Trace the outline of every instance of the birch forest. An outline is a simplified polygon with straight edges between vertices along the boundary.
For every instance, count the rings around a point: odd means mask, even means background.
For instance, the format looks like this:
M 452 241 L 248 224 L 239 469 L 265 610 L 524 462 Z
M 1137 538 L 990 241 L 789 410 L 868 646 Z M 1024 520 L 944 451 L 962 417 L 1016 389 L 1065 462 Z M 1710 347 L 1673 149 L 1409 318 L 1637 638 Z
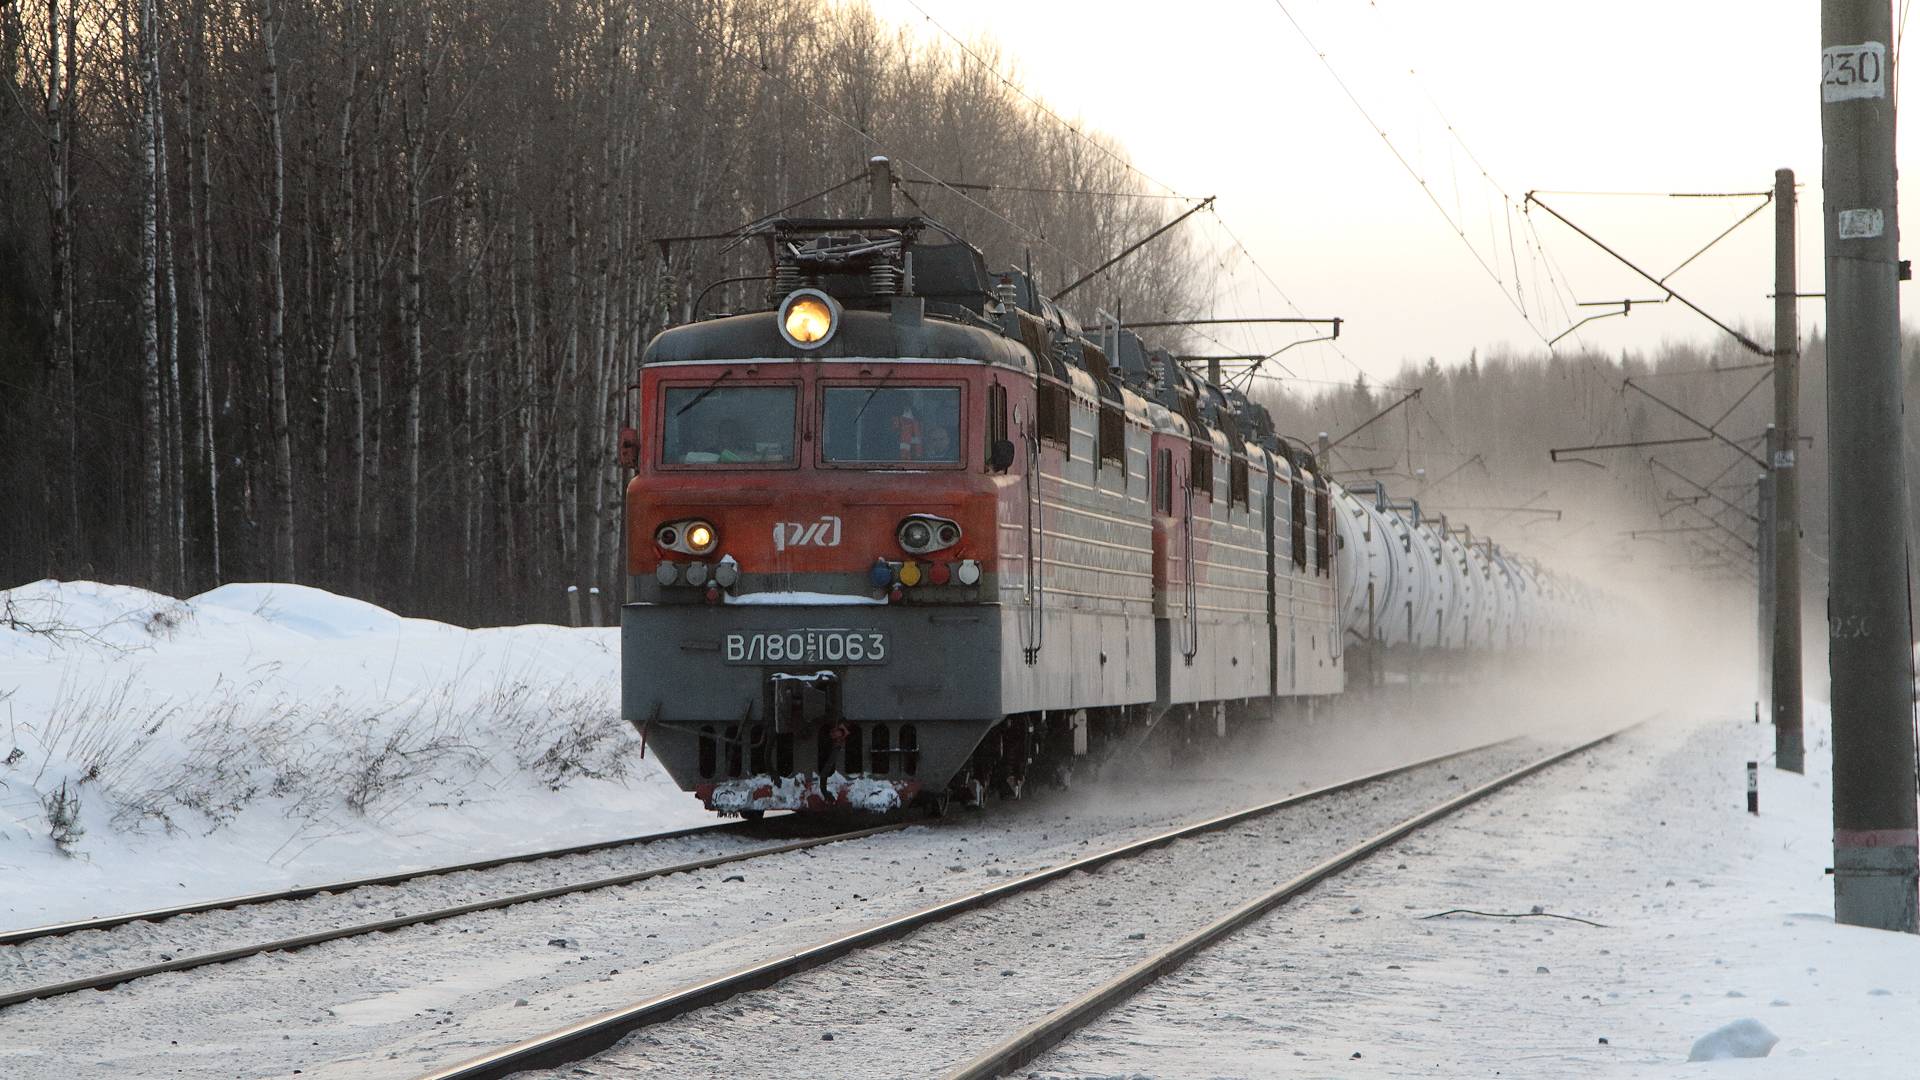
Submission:
M 567 584 L 619 590 L 616 434 L 642 348 L 661 328 L 710 313 L 760 306 L 763 283 L 718 281 L 764 273 L 762 248 L 725 237 L 763 215 L 861 213 L 867 196 L 854 178 L 876 152 L 895 157 L 901 209 L 919 209 L 982 246 L 992 264 L 1028 263 L 1056 288 L 1171 218 L 1180 203 L 1110 194 L 1142 191 L 1116 145 L 1070 129 L 1020 92 L 988 45 L 957 47 L 906 37 L 858 5 L 806 0 L 225 0 L 0 0 L 0 542 L 0 579 L 93 578 L 188 595 L 230 580 L 308 582 L 415 614 L 469 623 L 563 618 Z M 1082 302 L 1177 318 L 1202 309 L 1207 265 L 1175 231 L 1078 294 Z
M 764 304 L 764 248 L 737 233 L 771 214 L 863 214 L 868 157 L 894 158 L 897 211 L 924 212 L 983 248 L 991 265 L 1026 265 L 1057 290 L 1188 208 L 1149 189 L 1119 147 L 1030 99 L 990 43 L 932 42 L 886 24 L 855 0 L 474 0 L 0 0 L 0 581 L 91 578 L 189 595 L 231 580 L 307 582 L 412 614 L 471 624 L 566 619 L 568 585 L 620 595 L 618 433 L 644 344 L 665 326 Z M 1607 561 L 1641 555 L 1742 578 L 1752 573 L 1751 481 L 1740 453 L 1759 454 L 1771 396 L 1752 360 L 1721 341 L 1649 355 L 1453 356 L 1408 365 L 1386 386 L 1253 383 L 1287 433 L 1340 439 L 1330 463 L 1339 478 L 1379 478 L 1531 552 Z M 1075 307 L 1169 320 L 1212 314 L 1223 263 L 1178 227 L 1075 293 Z M 1813 333 L 1802 378 L 1807 538 L 1825 545 L 1824 349 Z M 1644 389 L 1697 416 L 1719 417 L 1745 451 L 1712 440 L 1555 465 L 1552 447 L 1698 435 Z M 1380 420 L 1369 419 L 1415 387 L 1423 393 Z

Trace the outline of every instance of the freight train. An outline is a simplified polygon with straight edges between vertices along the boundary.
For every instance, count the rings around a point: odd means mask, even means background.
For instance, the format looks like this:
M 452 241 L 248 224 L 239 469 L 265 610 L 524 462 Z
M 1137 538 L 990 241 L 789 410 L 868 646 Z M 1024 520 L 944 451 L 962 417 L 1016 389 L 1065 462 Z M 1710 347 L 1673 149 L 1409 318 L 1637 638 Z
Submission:
M 1392 658 L 1540 649 L 1564 630 L 1575 600 L 1543 570 L 1370 485 L 1334 483 L 1312 448 L 1275 430 L 1267 410 L 1237 390 L 1206 381 L 1117 322 L 1084 326 L 1015 268 L 990 273 L 981 252 L 922 215 L 776 220 L 761 228 L 772 266 L 768 309 L 676 326 L 657 335 L 643 355 L 635 420 L 622 434 L 628 591 L 621 609 L 623 714 L 673 778 L 715 811 L 756 817 L 770 809 L 878 811 L 1016 796 L 1030 783 L 1067 783 L 1076 767 L 1160 736 L 1208 737 L 1343 693 L 1351 676 L 1377 680 Z

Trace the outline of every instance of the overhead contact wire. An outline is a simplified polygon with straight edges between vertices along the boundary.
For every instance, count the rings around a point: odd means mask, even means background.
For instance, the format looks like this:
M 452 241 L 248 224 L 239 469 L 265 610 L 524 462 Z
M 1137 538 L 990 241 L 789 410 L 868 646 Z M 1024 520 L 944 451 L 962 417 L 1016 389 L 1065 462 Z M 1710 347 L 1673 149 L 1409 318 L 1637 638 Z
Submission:
M 1444 207 L 1430 185 L 1411 164 L 1389 134 L 1384 130 L 1354 93 L 1327 56 L 1318 46 L 1282 0 L 1272 1 L 1322 64 L 1356 110 L 1381 139 L 1395 159 L 1415 181 L 1431 203 L 1468 249 L 1474 260 L 1494 283 L 1502 296 L 1522 319 L 1529 329 L 1545 343 L 1547 337 L 1534 323 L 1478 249 L 1466 236 L 1464 229 Z

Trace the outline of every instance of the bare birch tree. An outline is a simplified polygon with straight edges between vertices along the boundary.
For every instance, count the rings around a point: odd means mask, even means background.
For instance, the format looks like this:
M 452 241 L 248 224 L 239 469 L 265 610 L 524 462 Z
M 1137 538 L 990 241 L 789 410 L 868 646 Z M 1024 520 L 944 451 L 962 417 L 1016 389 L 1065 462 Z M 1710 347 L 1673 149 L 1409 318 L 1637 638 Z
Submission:
M 264 61 L 263 106 L 268 126 L 271 161 L 266 252 L 268 277 L 266 355 L 271 408 L 273 539 L 273 573 L 277 581 L 297 581 L 295 559 L 295 502 L 285 343 L 286 288 L 283 249 L 285 206 L 285 144 L 280 87 L 279 44 L 281 28 L 273 0 L 260 0 L 259 29 Z

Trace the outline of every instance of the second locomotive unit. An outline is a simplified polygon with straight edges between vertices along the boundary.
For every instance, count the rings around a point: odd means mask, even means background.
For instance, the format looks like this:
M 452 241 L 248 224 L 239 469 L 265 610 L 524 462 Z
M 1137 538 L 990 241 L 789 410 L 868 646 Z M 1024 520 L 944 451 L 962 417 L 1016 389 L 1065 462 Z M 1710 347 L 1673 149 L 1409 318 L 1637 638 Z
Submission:
M 1342 692 L 1344 643 L 1500 648 L 1539 636 L 1540 575 L 1392 505 L 1381 490 L 1365 501 L 1330 484 L 1306 447 L 1281 438 L 1258 403 L 1200 379 L 1117 324 L 1085 329 L 1016 270 L 990 274 L 981 253 L 925 217 L 775 220 L 762 230 L 773 267 L 769 310 L 678 326 L 656 336 L 643 357 L 638 424 L 628 436 L 628 599 L 622 608 L 623 711 L 677 782 L 718 811 L 756 816 L 769 809 L 891 809 L 1064 780 L 1075 764 L 1170 724 L 1214 734 L 1287 700 L 1306 701 Z M 1362 563 L 1343 569 L 1342 536 Z M 1489 598 L 1467 601 L 1474 577 Z

